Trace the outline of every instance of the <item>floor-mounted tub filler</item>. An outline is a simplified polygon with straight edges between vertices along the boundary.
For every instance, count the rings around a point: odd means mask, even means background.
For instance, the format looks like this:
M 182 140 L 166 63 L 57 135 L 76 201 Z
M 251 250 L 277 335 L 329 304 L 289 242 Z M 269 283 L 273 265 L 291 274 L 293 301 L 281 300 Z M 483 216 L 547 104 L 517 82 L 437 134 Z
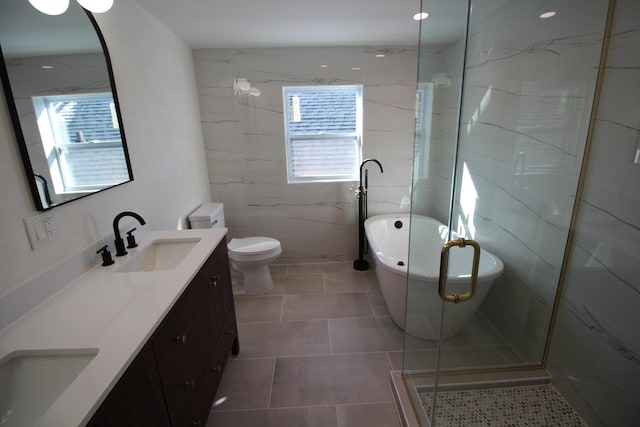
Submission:
M 448 240 L 459 238 L 455 232 L 449 236 L 449 228 L 436 220 L 425 216 L 404 214 L 387 214 L 369 217 L 365 223 L 366 234 L 370 247 L 376 275 L 385 301 L 395 323 L 411 335 L 424 339 L 437 340 L 439 336 L 442 303 L 438 291 L 441 249 Z M 500 258 L 483 249 L 480 255 L 476 291 L 473 297 L 467 301 L 447 305 L 447 318 L 442 335 L 444 339 L 454 336 L 462 329 L 466 322 L 475 312 L 487 294 L 494 280 L 502 274 L 503 264 Z M 473 253 L 473 248 L 450 250 L 448 265 L 447 284 L 447 292 L 463 294 L 469 285 Z M 413 233 L 422 237 L 419 241 L 415 240 L 411 242 L 411 250 L 413 254 L 410 277 L 407 281 L 410 226 L 414 229 Z M 412 298 L 406 302 L 407 286 L 411 287 Z

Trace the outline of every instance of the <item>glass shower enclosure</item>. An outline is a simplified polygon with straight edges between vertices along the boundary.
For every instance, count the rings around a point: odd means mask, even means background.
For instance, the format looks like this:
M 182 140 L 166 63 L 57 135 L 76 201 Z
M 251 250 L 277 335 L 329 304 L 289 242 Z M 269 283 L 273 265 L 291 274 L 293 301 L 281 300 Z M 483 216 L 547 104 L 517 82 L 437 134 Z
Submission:
M 500 0 L 422 0 L 422 10 L 431 13 L 421 24 L 409 263 L 402 379 L 421 425 L 448 425 L 451 402 L 438 397 L 442 390 L 548 381 L 544 369 L 566 250 L 589 132 L 609 4 L 607 0 L 539 0 L 523 2 Z M 425 259 L 423 228 L 417 224 L 424 215 L 445 224 L 437 247 L 453 241 L 439 259 Z M 497 274 L 483 275 L 488 256 L 494 255 L 502 267 Z M 474 272 L 474 254 L 480 254 L 479 275 Z

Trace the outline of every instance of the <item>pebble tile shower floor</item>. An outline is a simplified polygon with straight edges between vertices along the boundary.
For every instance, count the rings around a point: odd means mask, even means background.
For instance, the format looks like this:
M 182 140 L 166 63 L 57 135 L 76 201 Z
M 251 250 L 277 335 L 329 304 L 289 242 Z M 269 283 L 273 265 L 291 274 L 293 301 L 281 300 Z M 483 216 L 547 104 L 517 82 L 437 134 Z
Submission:
M 435 425 L 440 426 L 512 426 L 517 427 L 532 426 L 577 427 L 586 425 L 574 410 L 551 384 L 541 384 L 528 386 L 506 387 L 466 390 L 439 391 L 437 396 Z M 432 416 L 433 406 L 433 391 L 419 392 L 422 405 L 428 418 Z

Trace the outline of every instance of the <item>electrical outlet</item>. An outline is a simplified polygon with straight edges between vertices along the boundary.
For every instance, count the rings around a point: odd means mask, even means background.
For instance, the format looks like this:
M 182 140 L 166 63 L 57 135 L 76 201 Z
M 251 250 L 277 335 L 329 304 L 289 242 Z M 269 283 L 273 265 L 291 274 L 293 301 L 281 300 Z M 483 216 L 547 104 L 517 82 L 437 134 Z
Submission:
M 55 224 L 52 217 L 50 216 L 44 216 L 42 220 L 43 222 L 44 228 L 48 237 L 49 238 L 53 237 L 56 235 L 56 231 Z
M 57 230 L 52 215 L 49 213 L 42 213 L 34 216 L 23 218 L 31 246 L 34 251 L 41 247 L 57 235 Z

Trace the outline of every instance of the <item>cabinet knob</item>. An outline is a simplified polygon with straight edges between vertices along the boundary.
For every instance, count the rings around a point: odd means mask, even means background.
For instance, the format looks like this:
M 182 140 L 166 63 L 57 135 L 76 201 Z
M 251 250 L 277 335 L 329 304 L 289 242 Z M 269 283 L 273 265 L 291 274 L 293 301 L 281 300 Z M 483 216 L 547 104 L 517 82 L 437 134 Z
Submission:
M 185 344 L 187 340 L 187 336 L 186 334 L 182 334 L 184 335 L 178 336 L 175 338 L 175 342 L 178 343 Z
M 189 381 L 185 381 L 184 386 L 187 389 L 193 389 L 195 386 L 196 381 L 194 380 L 187 380 Z
M 194 420 L 193 422 L 192 420 L 192 425 L 195 426 L 200 426 L 202 425 L 202 421 L 200 420 Z
M 218 276 L 220 275 L 213 275 L 209 283 L 209 286 L 214 288 L 217 287 L 218 281 L 220 277 Z
M 234 334 L 234 330 L 232 329 L 227 329 L 229 330 L 225 330 L 224 333 L 226 335 L 232 335 Z
M 217 366 L 213 368 L 212 367 L 212 371 L 218 373 L 220 373 L 222 369 L 221 370 L 221 366 Z

